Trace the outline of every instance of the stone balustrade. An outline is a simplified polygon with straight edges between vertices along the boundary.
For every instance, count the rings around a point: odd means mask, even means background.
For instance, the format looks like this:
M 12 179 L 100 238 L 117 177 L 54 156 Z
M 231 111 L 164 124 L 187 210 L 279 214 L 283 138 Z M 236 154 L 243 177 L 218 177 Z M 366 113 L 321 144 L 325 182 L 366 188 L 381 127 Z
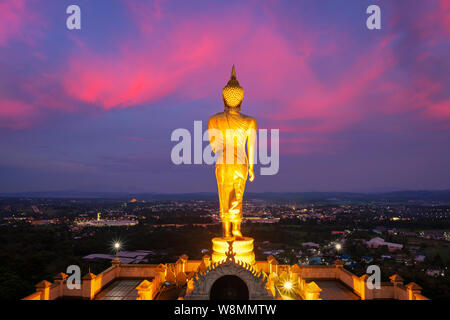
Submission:
M 202 260 L 190 260 L 184 254 L 176 263 L 155 265 L 147 264 L 120 264 L 120 260 L 114 259 L 110 268 L 97 275 L 89 273 L 82 277 L 80 289 L 68 289 L 67 284 L 67 275 L 61 273 L 54 277 L 54 283 L 44 280 L 36 285 L 36 291 L 22 300 L 52 300 L 65 298 L 92 299 L 110 283 L 116 279 L 144 279 L 136 289 L 140 300 L 149 300 L 154 298 L 158 292 L 163 282 L 169 281 L 179 286 L 183 286 L 187 283 L 186 294 L 192 292 L 193 288 L 192 276 L 202 269 L 211 268 L 211 260 L 209 256 L 205 255 Z M 336 261 L 334 265 L 326 266 L 316 266 L 280 265 L 274 257 L 270 256 L 267 261 L 257 261 L 253 267 L 255 271 L 267 274 L 267 282 L 264 288 L 275 297 L 277 293 L 275 287 L 280 275 L 287 275 L 292 282 L 296 284 L 296 289 L 301 297 L 306 300 L 320 300 L 321 288 L 312 280 L 327 279 L 338 280 L 354 292 L 361 300 L 384 299 L 407 300 L 429 300 L 421 292 L 421 287 L 414 283 L 404 284 L 404 280 L 398 275 L 390 276 L 390 282 L 382 282 L 379 289 L 369 289 L 367 285 L 367 274 L 359 277 L 344 269 L 342 261 Z

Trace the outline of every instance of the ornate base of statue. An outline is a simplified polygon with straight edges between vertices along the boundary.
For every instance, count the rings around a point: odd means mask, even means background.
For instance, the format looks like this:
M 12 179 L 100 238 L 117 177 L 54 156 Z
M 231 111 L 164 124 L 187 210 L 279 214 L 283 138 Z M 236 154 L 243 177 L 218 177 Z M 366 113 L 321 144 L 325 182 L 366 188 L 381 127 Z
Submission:
M 222 237 L 216 237 L 212 239 L 212 247 L 213 251 L 212 256 L 212 262 L 215 263 L 220 262 L 226 260 L 227 256 L 226 254 L 229 250 L 229 245 L 228 241 L 233 241 L 232 246 L 236 261 L 241 261 L 253 265 L 255 264 L 255 255 L 253 251 L 254 246 L 253 243 L 254 239 L 249 237 L 242 237 L 236 238 L 232 237 L 228 238 Z

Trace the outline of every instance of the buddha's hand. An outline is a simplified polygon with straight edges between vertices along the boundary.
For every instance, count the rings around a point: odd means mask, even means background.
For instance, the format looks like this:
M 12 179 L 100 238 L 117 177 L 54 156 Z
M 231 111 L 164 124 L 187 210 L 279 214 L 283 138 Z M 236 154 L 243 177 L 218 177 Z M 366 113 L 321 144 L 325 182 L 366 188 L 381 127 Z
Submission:
M 254 171 L 252 167 L 250 167 L 248 171 L 249 175 L 249 179 L 251 183 L 254 179 Z

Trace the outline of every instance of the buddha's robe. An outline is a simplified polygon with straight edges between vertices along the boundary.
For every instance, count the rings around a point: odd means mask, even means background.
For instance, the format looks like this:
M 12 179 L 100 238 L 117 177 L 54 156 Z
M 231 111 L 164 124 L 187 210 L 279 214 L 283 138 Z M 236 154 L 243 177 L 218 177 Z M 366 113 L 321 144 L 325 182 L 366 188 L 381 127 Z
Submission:
M 209 120 L 208 127 L 209 138 L 212 148 L 216 155 L 216 176 L 218 188 L 220 207 L 220 216 L 223 222 L 239 223 L 242 219 L 242 203 L 245 186 L 248 174 L 248 158 L 245 149 L 246 143 L 251 132 L 256 132 L 256 122 L 254 118 L 240 113 L 232 113 L 225 111 L 212 116 Z

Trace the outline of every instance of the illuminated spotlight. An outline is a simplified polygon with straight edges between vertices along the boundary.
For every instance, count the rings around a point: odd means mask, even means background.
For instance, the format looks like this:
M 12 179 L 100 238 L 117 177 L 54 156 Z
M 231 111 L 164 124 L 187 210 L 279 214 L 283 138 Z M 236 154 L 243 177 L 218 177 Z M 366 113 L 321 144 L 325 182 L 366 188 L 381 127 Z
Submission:
M 337 251 L 341 250 L 342 247 L 341 244 L 339 244 L 339 243 L 335 245 L 336 250 L 339 250 Z
M 287 291 L 291 291 L 293 288 L 293 283 L 290 281 L 286 281 L 285 283 L 284 281 L 283 288 Z
M 118 254 L 118 251 L 121 245 L 120 242 L 115 242 L 114 245 L 116 256 L 117 258 Z

